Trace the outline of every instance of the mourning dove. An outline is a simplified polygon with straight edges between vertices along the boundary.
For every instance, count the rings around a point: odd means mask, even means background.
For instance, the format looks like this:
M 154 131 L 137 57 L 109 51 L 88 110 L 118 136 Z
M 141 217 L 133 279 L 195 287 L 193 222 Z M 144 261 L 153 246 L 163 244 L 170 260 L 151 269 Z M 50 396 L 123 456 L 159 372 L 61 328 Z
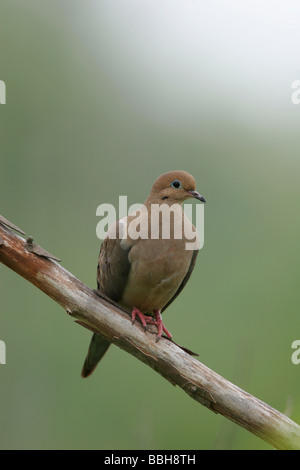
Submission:
M 187 243 L 192 239 L 185 234 L 189 231 L 196 240 L 198 236 L 196 229 L 187 218 L 182 209 L 182 203 L 188 199 L 195 198 L 205 203 L 205 199 L 196 190 L 195 179 L 188 173 L 184 171 L 170 171 L 162 175 L 154 182 L 150 194 L 140 210 L 112 224 L 109 228 L 100 250 L 97 272 L 97 290 L 122 306 L 129 308 L 132 312 L 132 323 L 138 318 L 146 330 L 148 324 L 156 325 L 157 329 L 156 341 L 161 338 L 163 332 L 171 339 L 171 333 L 164 327 L 161 314 L 173 301 L 185 286 L 193 270 L 198 252 L 199 245 L 191 249 L 187 249 Z M 111 344 L 107 339 L 95 333 L 92 338 L 82 371 L 82 376 L 86 377 L 90 375 Z

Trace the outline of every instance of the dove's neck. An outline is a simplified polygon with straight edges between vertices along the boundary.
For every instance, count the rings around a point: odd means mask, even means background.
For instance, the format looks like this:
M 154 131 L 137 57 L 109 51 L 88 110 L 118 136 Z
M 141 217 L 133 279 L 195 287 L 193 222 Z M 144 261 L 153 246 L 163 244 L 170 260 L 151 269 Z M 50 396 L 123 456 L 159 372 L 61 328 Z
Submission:
M 176 200 L 175 200 L 172 198 L 162 198 L 157 196 L 157 197 L 153 195 L 149 195 L 144 204 L 147 208 L 151 207 L 151 205 L 159 205 L 166 204 L 169 206 L 177 205 L 181 207 L 182 201 Z

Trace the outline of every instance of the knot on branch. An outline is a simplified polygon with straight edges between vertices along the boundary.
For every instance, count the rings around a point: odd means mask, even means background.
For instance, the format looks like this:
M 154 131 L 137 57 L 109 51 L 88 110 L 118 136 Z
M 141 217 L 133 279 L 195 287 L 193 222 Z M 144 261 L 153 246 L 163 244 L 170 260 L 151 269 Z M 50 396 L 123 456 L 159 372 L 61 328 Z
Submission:
M 216 403 L 216 401 L 212 394 L 207 390 L 205 388 L 201 387 L 193 382 L 188 382 L 183 385 L 183 387 L 184 391 L 194 399 L 200 403 L 204 406 L 210 409 L 216 413 L 217 414 L 212 405 Z

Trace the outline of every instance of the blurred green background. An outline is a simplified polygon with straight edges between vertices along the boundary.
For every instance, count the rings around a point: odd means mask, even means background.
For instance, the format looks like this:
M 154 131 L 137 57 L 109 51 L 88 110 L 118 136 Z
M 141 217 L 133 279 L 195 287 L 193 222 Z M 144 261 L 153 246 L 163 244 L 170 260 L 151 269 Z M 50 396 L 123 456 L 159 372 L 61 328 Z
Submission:
M 128 195 L 129 204 L 144 201 L 155 178 L 170 169 L 185 169 L 195 176 L 198 190 L 208 199 L 205 208 L 205 242 L 191 280 L 181 295 L 165 314 L 165 322 L 177 342 L 197 351 L 201 362 L 300 423 L 300 366 L 291 364 L 292 342 L 299 337 L 299 238 L 300 106 L 291 104 L 292 82 L 300 78 L 300 9 L 297 1 L 126 0 L 0 0 L 0 77 L 7 85 L 7 105 L 0 105 L 0 213 L 31 235 L 46 249 L 62 258 L 64 266 L 93 289 L 96 284 L 96 267 L 100 242 L 96 236 L 96 207 L 103 202 L 117 204 L 119 195 Z M 202 407 L 130 355 L 113 346 L 90 380 L 81 380 L 80 373 L 91 334 L 73 322 L 58 305 L 9 269 L 0 264 L 0 338 L 7 346 L 7 364 L 0 366 L 0 448 L 7 449 L 270 449 L 262 440 Z

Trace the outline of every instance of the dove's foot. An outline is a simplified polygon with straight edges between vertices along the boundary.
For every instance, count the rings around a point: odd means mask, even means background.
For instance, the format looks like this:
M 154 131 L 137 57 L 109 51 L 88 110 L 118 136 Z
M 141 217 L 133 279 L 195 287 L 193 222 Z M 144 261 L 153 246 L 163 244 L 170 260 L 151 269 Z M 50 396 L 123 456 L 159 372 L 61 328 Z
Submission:
M 132 310 L 132 323 L 133 325 L 137 317 L 138 317 L 143 326 L 146 332 L 148 324 L 156 326 L 158 331 L 156 339 L 156 343 L 161 338 L 163 331 L 167 336 L 168 338 L 172 338 L 172 336 L 170 332 L 166 329 L 163 323 L 161 314 L 159 310 L 154 311 L 155 319 L 155 320 L 150 316 L 145 315 L 138 309 L 134 307 Z
M 132 323 L 133 325 L 137 317 L 138 317 L 143 326 L 146 332 L 147 328 L 147 324 L 155 324 L 154 319 L 150 316 L 145 315 L 138 309 L 134 307 L 132 310 L 132 315 L 131 320 L 132 318 Z

